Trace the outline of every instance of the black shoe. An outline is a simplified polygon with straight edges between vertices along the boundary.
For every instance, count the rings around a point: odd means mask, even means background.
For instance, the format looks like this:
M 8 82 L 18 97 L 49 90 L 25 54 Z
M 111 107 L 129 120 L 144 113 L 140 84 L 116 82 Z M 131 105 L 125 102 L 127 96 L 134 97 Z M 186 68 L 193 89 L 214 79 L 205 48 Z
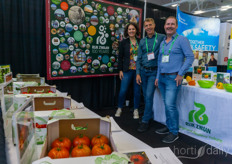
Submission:
M 178 139 L 180 137 L 177 135 L 172 134 L 174 133 L 169 132 L 169 134 L 165 137 L 163 138 L 162 142 L 167 143 L 172 143 Z
M 155 132 L 155 133 L 160 134 L 168 134 L 169 133 L 169 129 L 167 127 L 163 127 L 165 128 L 157 129 Z
M 137 130 L 139 132 L 144 132 L 148 130 L 149 126 L 149 124 L 147 123 L 141 122 Z

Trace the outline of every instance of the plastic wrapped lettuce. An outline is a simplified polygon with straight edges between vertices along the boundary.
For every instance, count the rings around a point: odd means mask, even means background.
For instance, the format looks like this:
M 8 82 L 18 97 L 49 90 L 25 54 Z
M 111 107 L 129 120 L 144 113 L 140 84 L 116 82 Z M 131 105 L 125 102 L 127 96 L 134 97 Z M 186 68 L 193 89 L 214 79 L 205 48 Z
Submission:
M 104 157 L 97 157 L 95 160 L 95 164 L 128 164 L 130 160 L 129 159 L 125 154 L 123 154 L 116 152 L 111 153 L 113 154 L 107 155 Z
M 60 109 L 62 110 L 56 110 L 52 112 L 49 116 L 50 117 L 55 118 L 53 117 L 57 118 L 61 117 L 62 118 L 75 118 L 74 113 L 69 110 L 65 109 Z

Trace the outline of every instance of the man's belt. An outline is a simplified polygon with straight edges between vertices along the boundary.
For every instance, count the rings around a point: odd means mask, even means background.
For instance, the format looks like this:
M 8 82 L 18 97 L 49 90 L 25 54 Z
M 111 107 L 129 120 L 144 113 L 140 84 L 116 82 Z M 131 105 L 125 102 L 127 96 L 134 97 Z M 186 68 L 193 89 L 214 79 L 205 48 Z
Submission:
M 162 75 L 177 75 L 179 73 L 177 72 L 173 73 L 159 73 Z
M 149 70 L 156 70 L 157 68 L 157 66 L 151 67 L 149 67 L 143 66 L 144 69 Z

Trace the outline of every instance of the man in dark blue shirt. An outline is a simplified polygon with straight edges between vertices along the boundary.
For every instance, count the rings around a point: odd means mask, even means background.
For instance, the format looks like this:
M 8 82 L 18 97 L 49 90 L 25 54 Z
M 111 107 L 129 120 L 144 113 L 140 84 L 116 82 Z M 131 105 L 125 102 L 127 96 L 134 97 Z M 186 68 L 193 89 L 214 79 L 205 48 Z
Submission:
M 179 114 L 176 105 L 176 101 L 178 92 L 181 86 L 182 80 L 184 75 L 192 64 L 194 60 L 194 56 L 188 39 L 187 38 L 176 33 L 176 30 L 178 26 L 176 17 L 170 16 L 166 20 L 164 27 L 166 34 L 166 36 L 162 42 L 160 46 L 160 50 L 158 60 L 158 71 L 156 80 L 155 84 L 160 90 L 165 107 L 166 123 L 167 127 L 160 129 L 156 130 L 156 133 L 161 134 L 168 134 L 162 141 L 165 143 L 171 143 L 178 139 L 179 123 Z
M 138 132 L 143 132 L 149 129 L 149 121 L 154 118 L 153 117 L 153 99 L 155 88 L 155 87 L 154 83 L 156 78 L 157 72 L 157 64 L 160 44 L 165 36 L 162 34 L 158 34 L 155 30 L 155 23 L 153 19 L 151 18 L 146 18 L 144 22 L 144 28 L 147 34 L 147 36 L 140 41 L 137 60 L 136 65 L 136 80 L 139 85 L 141 84 L 142 86 L 144 98 L 145 106 L 144 114 L 142 118 L 142 121 L 138 128 Z

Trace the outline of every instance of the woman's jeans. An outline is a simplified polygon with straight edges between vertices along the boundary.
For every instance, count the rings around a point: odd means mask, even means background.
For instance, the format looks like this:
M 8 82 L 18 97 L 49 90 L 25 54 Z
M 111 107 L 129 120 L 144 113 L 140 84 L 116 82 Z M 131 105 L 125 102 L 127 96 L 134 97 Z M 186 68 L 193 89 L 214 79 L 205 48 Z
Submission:
M 119 95 L 118 102 L 118 108 L 123 108 L 123 105 L 125 101 L 126 95 L 128 88 L 131 83 L 132 80 L 133 82 L 134 99 L 134 109 L 138 109 L 139 108 L 140 100 L 140 87 L 136 82 L 136 70 L 130 70 L 126 72 L 123 72 L 124 77 L 122 78 L 121 83 Z

